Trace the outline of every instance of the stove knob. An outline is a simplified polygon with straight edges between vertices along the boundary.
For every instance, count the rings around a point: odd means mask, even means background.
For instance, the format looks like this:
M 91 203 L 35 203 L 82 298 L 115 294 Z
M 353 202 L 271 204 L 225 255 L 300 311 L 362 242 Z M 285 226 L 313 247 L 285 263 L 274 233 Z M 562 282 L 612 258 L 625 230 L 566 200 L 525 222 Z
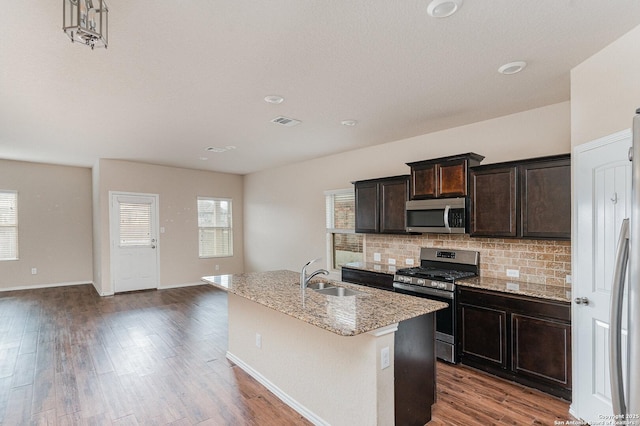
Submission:
M 438 288 L 442 289 L 446 289 L 446 284 L 444 283 L 439 283 L 438 286 Z
M 417 279 L 417 284 L 420 285 L 425 285 L 425 280 L 423 279 Z
M 431 282 L 431 287 L 438 287 L 438 283 L 434 281 Z
M 411 283 L 411 278 L 409 277 L 404 277 L 403 279 L 405 283 Z

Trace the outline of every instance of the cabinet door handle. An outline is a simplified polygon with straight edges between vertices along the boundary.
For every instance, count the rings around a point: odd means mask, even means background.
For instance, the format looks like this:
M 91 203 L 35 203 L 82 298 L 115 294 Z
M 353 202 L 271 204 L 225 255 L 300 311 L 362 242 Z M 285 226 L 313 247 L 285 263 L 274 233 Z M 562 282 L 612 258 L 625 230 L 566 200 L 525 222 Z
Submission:
M 576 304 L 580 305 L 585 304 L 583 305 L 588 305 L 589 303 L 589 299 L 586 297 L 578 297 L 574 300 Z

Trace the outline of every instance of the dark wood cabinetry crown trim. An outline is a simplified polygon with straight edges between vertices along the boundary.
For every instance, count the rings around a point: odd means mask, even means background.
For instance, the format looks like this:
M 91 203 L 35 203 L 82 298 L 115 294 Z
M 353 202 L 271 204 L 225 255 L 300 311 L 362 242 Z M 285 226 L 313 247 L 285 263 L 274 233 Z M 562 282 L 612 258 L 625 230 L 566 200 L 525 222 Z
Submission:
M 432 163 L 439 163 L 460 160 L 468 159 L 476 161 L 481 162 L 485 157 L 476 153 L 471 152 L 467 153 L 442 157 L 424 160 L 414 162 L 406 163 L 410 167 L 422 165 Z

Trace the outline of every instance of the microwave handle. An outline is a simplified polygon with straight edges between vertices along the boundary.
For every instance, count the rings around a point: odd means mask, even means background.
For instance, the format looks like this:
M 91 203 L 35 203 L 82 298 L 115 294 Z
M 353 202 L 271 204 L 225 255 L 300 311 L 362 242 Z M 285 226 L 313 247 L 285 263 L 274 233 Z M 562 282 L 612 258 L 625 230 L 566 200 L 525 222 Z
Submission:
M 449 232 L 450 234 L 451 231 L 449 223 L 449 215 L 450 205 L 446 205 L 444 211 L 444 225 L 448 233 Z

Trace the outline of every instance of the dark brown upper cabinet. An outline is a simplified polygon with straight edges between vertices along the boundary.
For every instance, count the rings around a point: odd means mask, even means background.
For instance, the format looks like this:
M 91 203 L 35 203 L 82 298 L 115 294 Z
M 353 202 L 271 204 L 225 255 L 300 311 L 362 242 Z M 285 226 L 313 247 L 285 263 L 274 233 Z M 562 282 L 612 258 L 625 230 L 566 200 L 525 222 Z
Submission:
M 566 154 L 497 164 L 479 166 L 471 168 L 470 191 L 471 206 L 470 231 L 472 236 L 537 238 L 544 239 L 571 239 L 571 180 L 570 155 Z
M 518 233 L 517 222 L 518 213 L 517 190 L 517 166 L 504 166 L 495 168 L 491 167 L 481 169 L 477 168 L 473 169 L 471 173 L 470 196 L 471 200 L 470 235 L 477 236 L 516 237 Z
M 469 153 L 458 155 L 427 160 L 417 162 L 407 163 L 411 170 L 410 199 L 419 199 L 453 197 L 462 197 L 467 195 L 468 191 L 468 185 L 469 167 L 479 165 L 484 157 L 474 153 Z
M 549 161 L 526 163 L 520 166 L 521 209 L 522 237 L 539 238 L 547 238 L 570 239 L 571 235 L 571 179 L 570 156 Z
M 409 175 L 391 177 L 354 182 L 355 194 L 355 209 L 356 213 L 355 228 L 356 233 L 406 233 L 405 226 L 405 214 L 409 191 Z

